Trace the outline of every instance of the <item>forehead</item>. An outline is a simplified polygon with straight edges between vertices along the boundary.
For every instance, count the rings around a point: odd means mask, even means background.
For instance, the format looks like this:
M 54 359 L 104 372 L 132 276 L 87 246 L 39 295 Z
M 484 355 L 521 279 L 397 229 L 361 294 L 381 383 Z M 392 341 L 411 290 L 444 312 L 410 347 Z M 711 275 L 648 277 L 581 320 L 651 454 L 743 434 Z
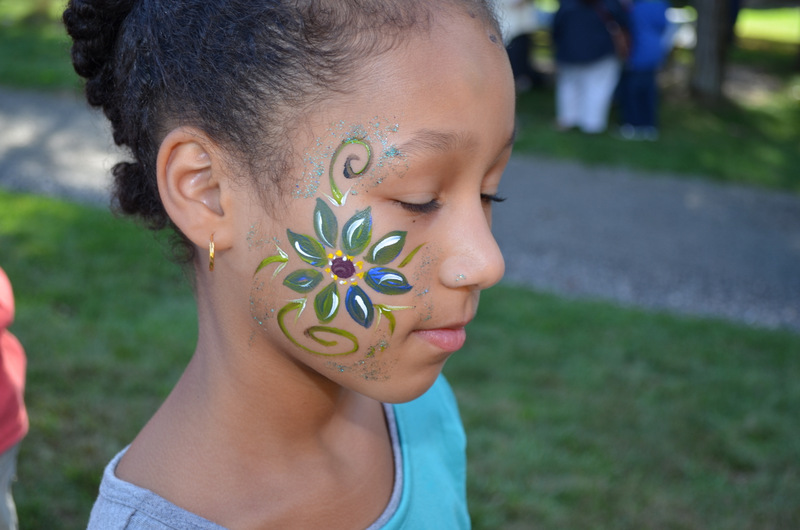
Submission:
M 408 144 L 405 152 L 433 147 L 468 147 L 484 136 L 509 136 L 513 129 L 515 96 L 512 77 L 507 55 L 494 29 L 481 18 L 457 11 L 433 19 L 427 32 L 412 31 L 399 45 L 360 66 L 354 65 L 358 73 L 353 76 L 353 87 L 345 94 L 338 94 L 321 105 L 308 118 L 323 128 L 343 119 L 350 123 L 368 123 L 376 117 L 392 120 L 401 125 L 401 135 L 415 133 L 416 139 Z

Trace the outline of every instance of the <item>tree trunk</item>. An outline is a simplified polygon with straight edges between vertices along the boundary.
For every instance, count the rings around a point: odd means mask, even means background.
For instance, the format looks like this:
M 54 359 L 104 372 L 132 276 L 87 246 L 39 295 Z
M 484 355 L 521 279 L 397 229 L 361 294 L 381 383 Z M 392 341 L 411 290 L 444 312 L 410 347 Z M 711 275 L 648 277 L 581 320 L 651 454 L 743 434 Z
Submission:
M 694 65 L 690 81 L 690 88 L 692 95 L 706 102 L 713 103 L 720 101 L 722 97 L 722 86 L 727 46 L 729 40 L 728 15 L 729 0 L 695 0 L 694 4 L 697 11 L 697 25 L 696 29 L 697 39 L 694 55 Z

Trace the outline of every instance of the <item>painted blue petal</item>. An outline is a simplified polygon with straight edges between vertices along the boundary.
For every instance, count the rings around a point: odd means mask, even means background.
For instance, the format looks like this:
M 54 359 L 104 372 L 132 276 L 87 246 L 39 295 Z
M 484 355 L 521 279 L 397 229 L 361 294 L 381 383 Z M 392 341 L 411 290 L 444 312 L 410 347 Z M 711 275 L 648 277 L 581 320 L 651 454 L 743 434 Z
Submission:
M 347 292 L 345 300 L 345 308 L 354 320 L 359 324 L 366 328 L 370 327 L 374 319 L 375 311 L 372 303 L 367 294 L 361 288 L 356 285 L 351 285 Z
M 364 278 L 365 282 L 372 288 L 382 294 L 393 295 L 402 294 L 408 292 L 412 287 L 402 273 L 393 269 L 384 267 L 376 267 L 369 270 Z

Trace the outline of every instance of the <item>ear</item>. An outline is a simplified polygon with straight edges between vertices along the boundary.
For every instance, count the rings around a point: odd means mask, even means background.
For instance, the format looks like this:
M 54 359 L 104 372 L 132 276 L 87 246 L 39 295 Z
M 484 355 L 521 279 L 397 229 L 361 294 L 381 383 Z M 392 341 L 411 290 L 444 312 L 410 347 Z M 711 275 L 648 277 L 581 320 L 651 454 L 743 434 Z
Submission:
M 204 133 L 198 129 L 187 127 L 181 127 L 171 131 L 162 141 L 157 158 L 157 177 L 159 192 L 164 206 L 169 216 L 182 233 L 196 245 L 202 248 L 208 245 L 209 238 L 214 234 L 215 246 L 220 249 L 227 248 L 228 242 L 226 237 L 228 220 L 225 215 L 223 195 L 223 189 L 226 182 L 226 168 L 218 146 Z

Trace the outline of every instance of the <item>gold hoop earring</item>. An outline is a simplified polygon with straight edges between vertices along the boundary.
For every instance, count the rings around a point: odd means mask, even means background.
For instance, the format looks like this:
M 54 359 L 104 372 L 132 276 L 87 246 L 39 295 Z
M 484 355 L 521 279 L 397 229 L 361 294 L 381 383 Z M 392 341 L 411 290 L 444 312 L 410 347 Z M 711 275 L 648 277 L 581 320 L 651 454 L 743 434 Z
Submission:
M 215 248 L 213 237 L 213 232 L 210 237 L 209 244 L 209 271 L 214 271 Z

